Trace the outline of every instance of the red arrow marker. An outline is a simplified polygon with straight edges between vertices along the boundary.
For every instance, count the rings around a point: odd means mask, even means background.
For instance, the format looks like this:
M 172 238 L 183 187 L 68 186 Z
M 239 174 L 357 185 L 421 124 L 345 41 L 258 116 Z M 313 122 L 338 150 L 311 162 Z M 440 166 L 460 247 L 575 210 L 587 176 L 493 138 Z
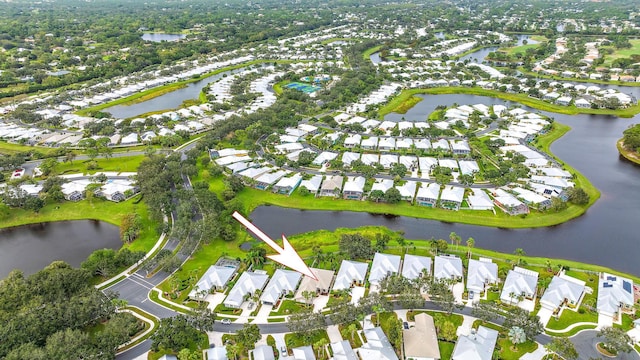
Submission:
M 283 244 L 282 248 L 267 235 L 236 211 L 231 215 L 256 236 L 279 254 L 273 255 L 268 255 L 267 257 L 272 260 L 296 271 L 306 276 L 318 281 L 316 276 L 304 262 L 296 251 L 291 245 L 284 235 L 282 235 Z

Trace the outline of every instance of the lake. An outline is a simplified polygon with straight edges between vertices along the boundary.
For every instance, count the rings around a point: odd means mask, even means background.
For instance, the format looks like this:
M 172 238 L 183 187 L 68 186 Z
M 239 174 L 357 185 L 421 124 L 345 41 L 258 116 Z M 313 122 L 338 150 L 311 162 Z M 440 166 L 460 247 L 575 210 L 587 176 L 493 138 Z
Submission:
M 141 38 L 145 41 L 158 42 L 167 41 L 171 42 L 180 40 L 186 38 L 186 35 L 182 34 L 176 34 L 156 33 L 144 33 Z
M 290 235 L 318 229 L 334 229 L 340 227 L 357 227 L 365 225 L 384 225 L 396 230 L 403 230 L 409 239 L 428 239 L 432 237 L 448 239 L 449 233 L 453 231 L 465 238 L 472 237 L 476 240 L 476 247 L 511 253 L 517 248 L 523 248 L 529 255 L 561 258 L 597 264 L 640 275 L 639 247 L 640 237 L 635 226 L 640 218 L 640 167 L 620 158 L 616 148 L 616 142 L 629 124 L 640 122 L 640 116 L 630 119 L 598 115 L 566 115 L 541 112 L 569 126 L 573 129 L 551 146 L 551 151 L 586 176 L 601 192 L 601 198 L 582 216 L 563 224 L 546 228 L 509 230 L 480 226 L 445 223 L 439 221 L 362 213 L 323 211 L 305 211 L 266 206 L 259 207 L 251 215 L 251 219 L 269 235 L 278 236 L 283 233 Z M 404 117 L 409 121 L 424 120 L 438 105 L 467 104 L 496 104 L 515 105 L 499 99 L 479 96 L 454 94 L 450 95 L 421 95 L 424 99 L 405 114 L 388 114 L 384 119 L 397 121 Z M 522 106 L 532 112 L 537 110 Z
M 61 260 L 77 267 L 95 250 L 106 248 L 117 249 L 121 247 L 122 243 L 119 237 L 119 228 L 112 224 L 91 220 L 80 220 L 78 221 L 65 221 L 35 224 L 9 228 L 0 229 L 0 279 L 6 277 L 12 269 L 20 269 L 27 275 L 39 271 L 54 261 Z

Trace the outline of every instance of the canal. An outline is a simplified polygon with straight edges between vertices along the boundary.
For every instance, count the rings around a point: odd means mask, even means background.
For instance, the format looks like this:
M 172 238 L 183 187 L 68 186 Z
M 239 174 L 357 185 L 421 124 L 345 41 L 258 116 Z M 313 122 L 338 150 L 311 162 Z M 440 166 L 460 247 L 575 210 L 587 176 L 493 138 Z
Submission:
M 122 243 L 119 239 L 119 230 L 117 226 L 102 222 L 90 220 L 82 220 L 78 221 L 67 221 L 35 224 L 3 229 L 0 229 L 0 279 L 6 277 L 12 269 L 20 269 L 27 275 L 39 271 L 54 261 L 61 260 L 77 267 L 95 250 L 104 248 L 117 249 L 121 247 Z

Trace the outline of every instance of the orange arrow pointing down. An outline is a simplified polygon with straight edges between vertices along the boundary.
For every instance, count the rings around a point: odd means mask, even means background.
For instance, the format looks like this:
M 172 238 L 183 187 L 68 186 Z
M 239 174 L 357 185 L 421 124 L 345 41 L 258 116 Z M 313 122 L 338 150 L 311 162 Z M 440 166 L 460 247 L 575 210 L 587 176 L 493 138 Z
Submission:
M 281 247 L 267 235 L 237 212 L 233 212 L 232 216 L 265 243 L 278 253 L 278 254 L 266 256 L 272 260 L 296 271 L 317 281 L 318 280 L 316 276 L 304 262 L 296 251 L 291 245 L 284 235 L 282 235 L 283 247 Z

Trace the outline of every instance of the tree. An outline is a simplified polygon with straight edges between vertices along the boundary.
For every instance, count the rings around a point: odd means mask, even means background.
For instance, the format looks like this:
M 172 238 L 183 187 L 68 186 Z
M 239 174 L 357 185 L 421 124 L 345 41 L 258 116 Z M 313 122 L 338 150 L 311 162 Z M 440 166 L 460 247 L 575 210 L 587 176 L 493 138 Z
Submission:
M 514 346 L 514 351 L 518 351 L 517 350 L 518 345 L 523 343 L 527 341 L 526 335 L 523 329 L 517 326 L 514 326 L 509 329 L 508 335 L 510 340 Z
M 580 357 L 572 342 L 568 338 L 564 337 L 554 337 L 551 342 L 545 345 L 545 349 L 550 353 L 555 353 L 567 360 L 576 360 Z
M 455 297 L 452 292 L 447 281 L 443 280 L 438 280 L 433 282 L 429 286 L 429 290 L 430 300 L 434 302 L 438 306 L 449 315 L 453 312 L 453 310 L 458 308 L 462 308 L 462 305 L 456 304 Z
M 525 251 L 521 248 L 516 248 L 514 251 L 514 255 L 518 256 L 517 263 L 519 266 L 522 262 L 522 257 L 526 255 Z
M 207 307 L 208 303 L 206 302 L 199 302 L 195 308 L 187 315 L 187 319 L 190 324 L 195 328 L 201 331 L 212 331 L 214 330 L 216 315 L 212 310 Z
M 312 305 L 312 302 L 315 297 L 317 297 L 317 293 L 314 291 L 310 291 L 306 290 L 302 292 L 302 296 L 305 300 L 306 305 L 309 307 Z
M 474 246 L 475 245 L 475 241 L 474 238 L 470 237 L 469 237 L 466 242 L 467 248 L 467 258 L 471 258 L 471 250 Z
M 590 196 L 588 195 L 584 189 L 577 187 L 572 187 L 568 189 L 568 198 L 571 203 L 579 205 L 583 205 L 587 204 L 590 200 Z
M 391 187 L 385 192 L 384 197 L 385 202 L 392 204 L 394 204 L 399 203 L 402 199 L 402 197 L 400 191 L 394 187 Z
M 317 332 L 323 330 L 326 326 L 324 315 L 320 312 L 314 312 L 311 310 L 306 310 L 292 314 L 288 319 L 287 326 L 291 332 L 298 334 L 304 338 L 307 342 L 310 341 Z
M 381 190 L 372 190 L 367 198 L 371 201 L 378 202 L 384 199 L 385 195 L 385 193 Z
M 120 236 L 123 242 L 127 244 L 131 243 L 138 237 L 142 227 L 142 222 L 140 216 L 136 214 L 127 214 L 122 217 L 120 228 Z
M 189 349 L 185 348 L 180 351 L 177 356 L 178 360 L 200 360 L 203 356 L 196 351 L 193 351 Z
M 395 163 L 391 165 L 389 172 L 389 174 L 393 176 L 397 176 L 400 178 L 402 178 L 406 176 L 408 170 L 407 169 L 405 165 L 401 163 Z
M 256 248 L 252 248 L 247 254 L 246 258 L 246 262 L 253 267 L 259 266 L 263 264 L 266 260 L 266 251 L 264 248 L 258 247 Z
M 255 324 L 245 324 L 242 329 L 236 330 L 236 339 L 237 343 L 241 345 L 241 350 L 240 352 L 244 353 L 244 350 L 252 348 L 255 344 L 261 337 L 260 331 L 259 327 Z
M 451 240 L 451 243 L 452 247 L 455 243 L 456 247 L 456 251 L 461 241 L 461 237 L 454 232 L 451 232 L 449 235 L 449 239 Z
M 557 197 L 553 197 L 551 200 L 551 204 L 549 208 L 551 211 L 555 212 L 559 212 L 566 209 L 568 206 L 566 202 L 565 202 L 561 199 Z
M 462 174 L 458 176 L 457 181 L 462 185 L 466 187 L 473 185 L 474 181 L 474 176 L 471 174 Z
M 449 321 L 445 321 L 442 325 L 439 332 L 438 333 L 438 337 L 446 341 L 453 342 L 455 341 L 457 336 L 456 333 L 457 328 L 453 322 Z
M 621 352 L 629 353 L 629 352 L 633 351 L 633 347 L 630 345 L 631 339 L 624 330 L 620 328 L 608 327 L 604 327 L 598 332 L 597 336 L 603 338 L 602 346 L 608 351 L 615 355 Z
M 174 317 L 161 319 L 158 329 L 152 334 L 150 338 L 152 340 L 151 349 L 156 352 L 160 349 L 165 349 L 176 353 L 185 348 L 188 348 L 190 343 L 195 339 L 199 339 L 202 334 L 190 324 L 186 316 L 180 314 Z
M 512 307 L 505 316 L 503 327 L 507 328 L 518 327 L 522 329 L 526 336 L 527 340 L 532 340 L 543 331 L 543 327 L 538 316 L 530 314 L 528 311 L 518 307 Z
M 326 338 L 322 337 L 312 345 L 315 350 L 316 350 L 317 358 L 321 358 L 323 356 L 321 355 L 325 347 L 328 343 L 328 341 Z
M 371 245 L 371 241 L 358 233 L 353 234 L 343 234 L 340 239 L 339 246 L 340 251 L 346 254 L 349 258 L 353 260 L 358 259 L 370 259 L 373 254 L 372 246 Z
M 45 159 L 39 166 L 38 166 L 41 171 L 43 175 L 47 176 L 55 172 L 55 167 L 57 166 L 58 162 L 57 158 L 53 157 Z

